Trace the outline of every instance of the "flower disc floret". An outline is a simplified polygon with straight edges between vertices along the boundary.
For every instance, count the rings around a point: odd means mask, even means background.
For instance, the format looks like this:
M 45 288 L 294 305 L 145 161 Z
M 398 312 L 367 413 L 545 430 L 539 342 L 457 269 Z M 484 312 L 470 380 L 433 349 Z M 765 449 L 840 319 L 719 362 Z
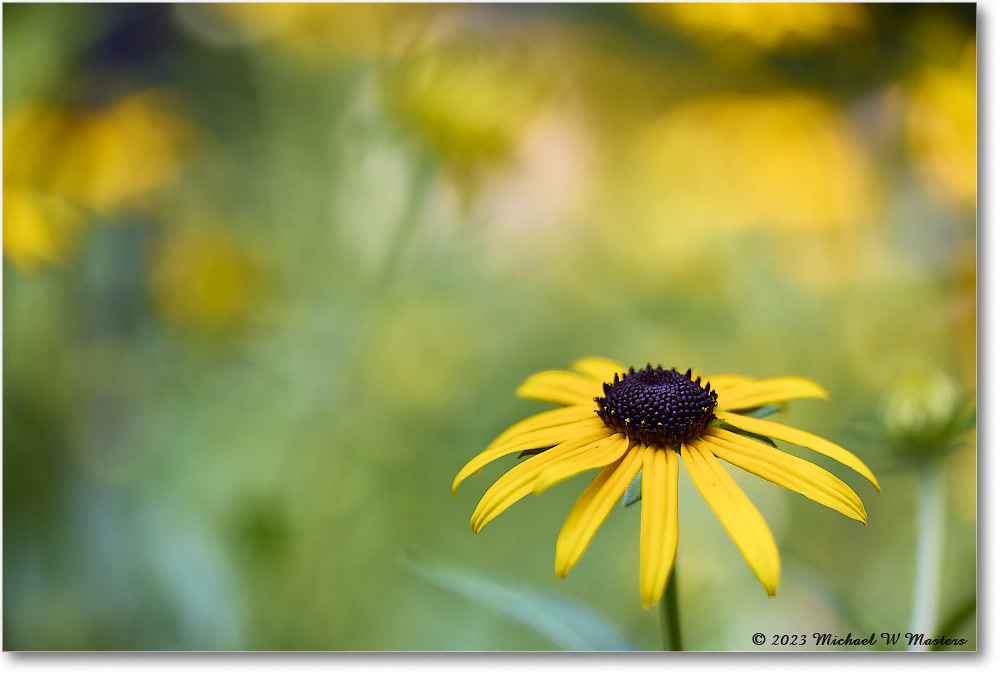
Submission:
M 697 437 L 715 417 L 714 413 L 718 397 L 707 382 L 702 386 L 700 377 L 693 379 L 691 369 L 683 374 L 674 369 L 667 370 L 649 365 L 644 369 L 636 372 L 633 367 L 621 379 L 616 373 L 613 382 L 603 384 L 604 396 L 594 398 L 599 406 L 598 415 L 609 427 L 623 433 L 631 439 L 643 442 L 649 445 L 656 444 L 672 447 L 683 441 Z

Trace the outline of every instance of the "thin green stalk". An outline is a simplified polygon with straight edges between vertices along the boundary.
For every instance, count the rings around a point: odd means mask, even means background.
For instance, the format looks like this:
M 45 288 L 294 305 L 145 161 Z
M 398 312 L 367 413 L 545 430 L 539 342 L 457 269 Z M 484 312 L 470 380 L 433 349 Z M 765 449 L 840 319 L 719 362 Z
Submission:
M 961 626 L 966 622 L 974 619 L 976 615 L 977 603 L 977 598 L 974 592 L 970 597 L 951 614 L 934 632 L 934 636 L 948 636 L 956 633 Z M 946 649 L 943 645 L 938 644 L 930 646 L 929 651 L 942 651 Z
M 924 462 L 917 472 L 918 483 L 916 493 L 916 542 L 913 605 L 910 624 L 912 633 L 930 635 L 935 629 L 937 621 L 937 606 L 939 590 L 944 517 L 944 474 L 934 462 Z M 927 648 L 920 645 L 911 645 L 909 651 L 921 651 Z
M 436 176 L 434 161 L 426 152 L 420 152 L 414 161 L 413 178 L 399 224 L 386 253 L 376 285 L 377 289 L 382 290 L 389 286 L 393 278 L 397 274 L 411 240 L 433 187 Z
M 681 635 L 681 629 L 676 578 L 676 561 L 670 574 L 666 588 L 661 600 L 662 626 L 663 642 L 665 651 L 683 651 Z

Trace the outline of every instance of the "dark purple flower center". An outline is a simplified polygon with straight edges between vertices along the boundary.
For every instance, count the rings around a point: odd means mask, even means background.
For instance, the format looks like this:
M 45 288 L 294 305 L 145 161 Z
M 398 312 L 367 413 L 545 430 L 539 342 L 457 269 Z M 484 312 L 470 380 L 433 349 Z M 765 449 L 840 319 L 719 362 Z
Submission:
M 608 426 L 623 433 L 631 439 L 650 444 L 659 444 L 672 447 L 701 433 L 715 417 L 713 413 L 717 402 L 717 395 L 707 382 L 702 387 L 700 377 L 692 380 L 690 369 L 686 374 L 649 365 L 639 372 L 630 367 L 628 374 L 621 378 L 616 374 L 613 382 L 604 384 L 604 396 L 594 398 L 599 406 L 597 413 Z

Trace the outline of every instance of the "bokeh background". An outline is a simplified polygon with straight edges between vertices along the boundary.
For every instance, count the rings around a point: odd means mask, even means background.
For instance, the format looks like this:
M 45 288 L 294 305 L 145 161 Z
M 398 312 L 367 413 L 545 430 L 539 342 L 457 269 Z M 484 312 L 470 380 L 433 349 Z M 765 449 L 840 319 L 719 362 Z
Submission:
M 756 651 L 750 635 L 927 631 L 976 642 L 976 457 L 975 450 L 977 117 L 976 5 L 5 5 L 3 9 L 3 649 L 8 650 L 440 650 L 660 649 L 659 615 L 638 604 L 638 507 L 616 508 L 568 579 L 553 576 L 554 538 L 589 475 L 522 501 L 476 536 L 467 522 L 478 497 L 514 460 L 497 461 L 450 496 L 453 475 L 504 427 L 546 406 L 513 396 L 527 375 L 590 355 L 712 373 L 809 376 L 830 390 L 830 401 L 796 401 L 775 418 L 839 441 L 864 459 L 881 479 L 881 495 L 850 471 L 800 450 L 856 487 L 869 512 L 867 528 L 758 478 L 732 471 L 770 523 L 783 554 L 779 594 L 770 600 L 682 471 L 678 577 L 686 648 Z

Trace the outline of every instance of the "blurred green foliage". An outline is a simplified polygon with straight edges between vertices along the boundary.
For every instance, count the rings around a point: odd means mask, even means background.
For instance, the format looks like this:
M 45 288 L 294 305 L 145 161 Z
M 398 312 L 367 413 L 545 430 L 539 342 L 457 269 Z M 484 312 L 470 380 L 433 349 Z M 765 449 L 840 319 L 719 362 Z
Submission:
M 3 641 L 6 650 L 544 650 L 559 647 L 517 616 L 475 601 L 493 588 L 531 588 L 592 610 L 639 649 L 659 649 L 659 616 L 638 606 L 638 510 L 617 509 L 569 578 L 559 581 L 551 571 L 556 533 L 586 478 L 527 499 L 474 537 L 467 524 L 477 498 L 505 466 L 487 468 L 452 499 L 448 488 L 456 471 L 506 426 L 541 408 L 512 395 L 525 376 L 587 355 L 754 376 L 802 375 L 822 383 L 832 400 L 795 403 L 781 418 L 848 446 L 876 470 L 883 492 L 856 483 L 870 517 L 866 528 L 747 475 L 736 475 L 776 533 L 785 565 L 778 596 L 769 601 L 685 476 L 681 478 L 680 600 L 687 646 L 700 650 L 751 650 L 750 634 L 906 632 L 912 598 L 916 480 L 905 454 L 887 446 L 879 412 L 900 372 L 929 367 L 945 373 L 957 395 L 974 396 L 976 383 L 976 5 L 192 5 L 8 4 L 3 7 L 4 68 L 3 377 Z M 948 495 L 939 621 L 975 648 L 976 440 L 967 433 L 961 449 L 940 460 Z M 411 554 L 443 563 L 419 575 L 401 561 Z M 495 579 L 476 593 L 474 578 Z

